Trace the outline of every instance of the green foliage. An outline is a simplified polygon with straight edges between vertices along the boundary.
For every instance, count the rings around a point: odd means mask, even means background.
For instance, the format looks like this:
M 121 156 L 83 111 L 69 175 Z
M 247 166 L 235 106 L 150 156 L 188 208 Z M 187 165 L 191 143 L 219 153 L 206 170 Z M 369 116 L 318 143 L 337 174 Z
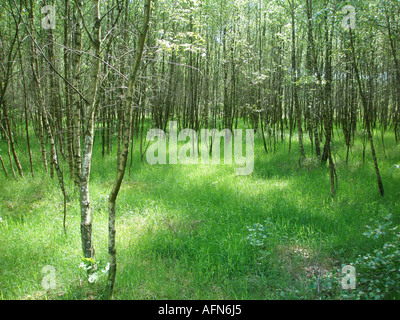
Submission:
M 268 242 L 269 238 L 273 236 L 276 232 L 276 227 L 273 222 L 271 222 L 269 218 L 265 220 L 263 224 L 259 223 L 254 223 L 251 227 L 247 227 L 249 234 L 246 238 L 249 242 L 251 246 L 256 247 L 264 247 L 268 246 Z
M 348 295 L 349 298 L 362 299 L 375 299 L 375 300 L 395 297 L 399 298 L 400 276 L 400 226 L 398 225 L 393 227 L 392 215 L 389 215 L 382 221 L 371 220 L 374 226 L 367 226 L 368 231 L 363 234 L 365 236 L 374 240 L 380 244 L 380 248 L 376 249 L 371 253 L 360 255 L 354 263 L 357 273 L 357 289 Z
M 103 264 L 100 260 L 97 262 L 92 258 L 82 258 L 82 262 L 79 266 L 79 268 L 83 269 L 88 278 L 89 279 L 87 279 L 89 283 L 96 283 L 99 279 L 99 277 L 107 275 L 109 270 L 109 263 L 105 264 L 104 268 L 103 266 L 104 262 Z
M 387 193 L 382 200 L 376 189 L 375 181 L 370 162 L 362 163 L 362 142 L 357 137 L 347 166 L 342 159 L 347 149 L 342 141 L 335 140 L 339 186 L 336 197 L 332 199 L 329 189 L 329 168 L 314 164 L 300 169 L 297 152 L 288 153 L 287 143 L 278 143 L 276 153 L 265 154 L 261 138 L 255 139 L 255 167 L 252 176 L 237 177 L 231 165 L 207 166 L 151 166 L 141 162 L 136 139 L 134 143 L 132 173 L 124 179 L 117 207 L 117 250 L 118 268 L 114 299 L 331 299 L 358 298 L 340 287 L 342 265 L 346 265 L 369 253 L 377 269 L 372 269 L 366 264 L 357 266 L 357 282 L 366 277 L 377 277 L 395 266 L 398 253 L 393 245 L 399 246 L 392 230 L 399 220 L 398 180 L 392 165 L 398 161 L 399 151 L 391 134 L 385 134 L 386 158 L 380 157 L 380 166 Z M 93 240 L 96 251 L 96 261 L 81 261 L 80 218 L 78 196 L 67 176 L 66 182 L 70 196 L 67 215 L 67 235 L 62 230 L 62 197 L 56 181 L 45 175 L 14 180 L 0 175 L 0 237 L 4 250 L 0 250 L 0 296 L 4 299 L 97 299 L 104 288 L 106 263 L 108 259 L 107 245 L 107 196 L 116 173 L 108 168 L 114 167 L 116 146 L 113 153 L 101 158 L 101 138 L 95 145 L 90 187 L 94 218 Z M 53 265 L 56 271 L 57 289 L 52 293 L 46 293 L 41 286 L 42 277 L 41 268 L 46 265 Z M 396 272 L 380 278 L 371 292 L 391 298 L 390 290 L 396 287 Z M 392 225 L 369 223 L 369 219 L 377 216 L 381 212 L 392 212 Z M 33 151 L 38 158 L 34 169 L 38 174 L 42 170 L 39 147 L 35 142 Z M 87 269 L 92 265 L 97 275 L 90 284 Z M 370 295 L 369 289 L 358 282 L 357 288 Z M 27 158 L 20 158 L 24 167 L 29 165 Z M 311 154 L 310 145 L 305 143 L 306 153 Z M 377 144 L 377 152 L 383 155 L 381 146 Z M 371 237 L 363 236 L 364 231 L 371 232 Z M 367 224 L 371 226 L 367 231 L 362 226 Z M 360 274 L 364 267 L 366 276 Z
M 373 240 L 375 249 L 358 256 L 354 261 L 346 264 L 355 267 L 356 275 L 355 281 L 356 289 L 343 290 L 341 286 L 342 281 L 345 275 L 341 272 L 345 264 L 339 268 L 325 274 L 319 279 L 314 278 L 310 284 L 310 288 L 316 290 L 318 286 L 319 296 L 325 299 L 330 299 L 334 298 L 350 300 L 368 300 L 399 299 L 400 273 L 400 230 L 399 225 L 393 227 L 392 215 L 388 215 L 381 221 L 370 219 L 371 225 L 366 226 L 367 231 L 363 233 L 363 236 Z

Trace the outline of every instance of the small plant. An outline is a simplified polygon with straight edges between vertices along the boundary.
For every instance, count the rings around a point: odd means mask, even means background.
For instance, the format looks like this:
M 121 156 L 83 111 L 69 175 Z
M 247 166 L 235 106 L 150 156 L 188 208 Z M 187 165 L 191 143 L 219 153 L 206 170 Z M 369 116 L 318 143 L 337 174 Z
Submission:
M 392 227 L 391 215 L 388 215 L 381 224 L 375 220 L 375 227 L 367 226 L 368 231 L 363 234 L 367 237 L 377 240 L 382 238 L 384 241 L 382 248 L 374 250 L 372 254 L 369 253 L 363 256 L 359 256 L 354 264 L 359 275 L 358 282 L 358 289 L 355 294 L 355 298 L 362 299 L 374 299 L 376 300 L 385 298 L 396 292 L 400 285 L 400 233 L 399 226 Z
M 359 255 L 355 262 L 348 264 L 355 267 L 356 272 L 356 276 L 355 280 L 356 288 L 351 290 L 343 290 L 341 284 L 345 275 L 342 273 L 342 269 L 334 270 L 321 276 L 320 284 L 320 297 L 326 299 L 332 298 L 362 300 L 378 300 L 392 298 L 398 299 L 400 284 L 400 226 L 393 226 L 392 217 L 388 214 L 381 223 L 375 220 L 371 220 L 371 226 L 366 226 L 367 231 L 362 234 L 368 238 L 383 242 L 379 249 L 375 249 L 372 253 L 367 253 L 363 255 Z M 310 285 L 310 289 L 316 289 L 317 282 L 313 281 Z
M 107 263 L 103 268 L 100 259 L 97 263 L 93 258 L 82 258 L 82 262 L 79 266 L 79 268 L 83 269 L 88 277 L 88 282 L 90 283 L 94 283 L 98 281 L 100 277 L 107 274 L 109 270 L 109 263 Z
M 248 230 L 250 234 L 245 238 L 249 241 L 249 242 L 251 246 L 256 247 L 264 247 L 266 244 L 267 239 L 271 237 L 276 229 L 276 226 L 271 222 L 269 218 L 264 221 L 264 224 L 258 223 L 253 224 L 251 227 L 247 227 Z
M 400 176 L 400 165 L 396 164 L 394 164 L 389 170 L 389 171 L 393 176 L 398 177 Z
M 347 291 L 343 290 L 339 293 L 341 299 L 351 299 L 362 300 L 360 299 L 375 300 L 386 299 L 399 294 L 398 289 L 400 286 L 400 230 L 399 226 L 393 227 L 393 223 L 391 219 L 391 215 L 387 215 L 382 223 L 372 219 L 374 226 L 366 226 L 367 230 L 363 235 L 376 241 L 383 240 L 383 244 L 381 248 L 375 250 L 371 253 L 367 253 L 363 255 L 359 255 L 355 262 L 350 264 L 356 268 L 356 289 Z M 340 283 L 342 276 L 339 269 L 336 273 L 334 272 L 329 275 Z

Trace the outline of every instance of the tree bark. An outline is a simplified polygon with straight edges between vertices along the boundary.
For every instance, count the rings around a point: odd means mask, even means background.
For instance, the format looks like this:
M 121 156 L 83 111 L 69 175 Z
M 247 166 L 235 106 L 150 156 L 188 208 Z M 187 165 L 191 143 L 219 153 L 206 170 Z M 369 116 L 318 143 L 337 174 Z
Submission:
M 303 142 L 302 117 L 302 113 L 300 105 L 299 106 L 298 95 L 297 82 L 298 78 L 297 74 L 298 72 L 297 68 L 296 55 L 296 42 L 295 7 L 294 1 L 289 1 L 291 9 L 292 36 L 292 76 L 293 96 L 293 100 L 295 115 L 298 134 L 299 147 L 300 151 L 301 158 L 306 158 Z
M 364 110 L 365 123 L 368 139 L 370 143 L 372 157 L 373 157 L 374 166 L 378 184 L 379 189 L 381 196 L 384 196 L 384 189 L 378 165 L 373 139 L 371 130 L 369 110 L 369 105 L 363 89 L 358 68 L 356 60 L 355 48 L 354 47 L 352 30 L 350 27 L 349 31 L 350 37 L 350 41 L 351 49 L 353 57 L 353 65 L 360 93 L 362 103 Z
M 116 254 L 116 229 L 115 225 L 116 215 L 116 202 L 125 172 L 129 150 L 132 125 L 132 103 L 135 90 L 137 74 L 139 70 L 147 33 L 149 28 L 149 24 L 151 12 L 151 0 L 144 0 L 144 14 L 143 27 L 140 35 L 133 69 L 129 79 L 125 104 L 124 103 L 125 122 L 123 136 L 123 149 L 120 155 L 119 165 L 118 167 L 117 176 L 109 198 L 109 242 L 108 244 L 109 260 L 110 265 L 107 285 L 105 293 L 105 297 L 109 299 L 112 295 L 114 287 L 117 267 Z
M 98 93 L 99 83 L 100 61 L 101 33 L 100 4 L 100 0 L 92 0 L 93 16 L 94 23 L 93 26 L 93 34 L 91 38 L 93 54 L 92 63 L 92 72 L 90 81 L 89 94 L 89 103 L 83 111 L 84 116 L 83 121 L 84 128 L 82 158 L 79 186 L 81 219 L 81 236 L 83 253 L 85 258 L 94 258 L 95 253 L 92 238 L 92 231 L 93 213 L 90 204 L 89 184 L 93 150 L 95 117 L 98 109 Z M 78 8 L 80 16 L 82 16 L 81 8 Z

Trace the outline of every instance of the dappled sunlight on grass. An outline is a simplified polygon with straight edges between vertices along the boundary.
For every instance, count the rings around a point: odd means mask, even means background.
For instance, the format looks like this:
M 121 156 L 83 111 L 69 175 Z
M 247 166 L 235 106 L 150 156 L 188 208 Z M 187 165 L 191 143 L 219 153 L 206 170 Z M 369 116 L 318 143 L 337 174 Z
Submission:
M 348 166 L 340 155 L 335 155 L 338 174 L 338 189 L 334 199 L 330 194 L 329 167 L 320 165 L 310 154 L 301 168 L 298 161 L 297 144 L 293 140 L 292 151 L 289 155 L 286 145 L 278 144 L 276 153 L 265 154 L 261 141 L 256 139 L 254 172 L 248 176 L 236 176 L 235 165 L 149 165 L 140 161 L 136 143 L 131 174 L 127 170 L 117 202 L 117 247 L 118 271 L 115 292 L 115 299 L 271 299 L 304 296 L 316 297 L 304 286 L 318 272 L 325 272 L 351 260 L 354 256 L 374 248 L 374 242 L 363 238 L 364 227 L 371 217 L 383 216 L 390 212 L 395 222 L 400 220 L 398 177 L 390 168 L 398 162 L 398 147 L 386 142 L 387 156 L 380 160 L 382 174 L 387 193 L 382 200 L 377 191 L 373 168 L 370 159 L 363 164 L 359 151 L 352 151 Z M 0 290 L 3 298 L 46 299 L 97 299 L 101 292 L 104 280 L 90 285 L 78 267 L 81 261 L 80 224 L 79 202 L 71 182 L 67 178 L 67 189 L 69 196 L 67 219 L 67 236 L 62 231 L 62 196 L 55 181 L 46 176 L 13 181 L 0 177 L 2 188 L 0 195 L 0 239 L 3 245 L 0 255 Z M 89 194 L 94 215 L 93 240 L 96 251 L 96 260 L 107 261 L 108 213 L 108 199 L 116 173 L 114 153 L 103 158 L 96 148 Z M 41 284 L 42 268 L 46 265 L 53 265 L 57 270 L 58 287 L 54 293 L 44 294 Z

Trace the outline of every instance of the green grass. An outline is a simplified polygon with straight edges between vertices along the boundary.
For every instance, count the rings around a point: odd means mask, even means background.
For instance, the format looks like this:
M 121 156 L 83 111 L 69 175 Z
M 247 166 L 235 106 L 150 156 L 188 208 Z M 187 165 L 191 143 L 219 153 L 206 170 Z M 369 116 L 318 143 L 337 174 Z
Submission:
M 265 154 L 259 135 L 255 142 L 255 167 L 251 176 L 236 176 L 234 165 L 207 166 L 159 165 L 152 166 L 140 162 L 138 143 L 134 143 L 134 157 L 131 175 L 126 174 L 117 204 L 117 249 L 118 271 L 113 299 L 316 299 L 320 296 L 311 286 L 313 282 L 312 271 L 315 265 L 328 272 L 353 261 L 358 255 L 373 251 L 381 244 L 364 237 L 365 226 L 371 218 L 382 218 L 391 212 L 395 224 L 400 224 L 399 180 L 400 174 L 390 169 L 400 162 L 400 146 L 396 145 L 392 133 L 385 137 L 386 157 L 379 136 L 375 139 L 381 173 L 386 193 L 384 198 L 380 197 L 368 147 L 366 161 L 362 163 L 362 144 L 357 140 L 351 151 L 349 165 L 345 164 L 345 148 L 339 135 L 335 137 L 335 159 L 337 166 L 339 188 L 334 199 L 330 194 L 329 167 L 320 166 L 311 156 L 310 146 L 306 144 L 307 160 L 301 169 L 298 163 L 299 154 L 297 142 L 293 140 L 292 153 L 288 154 L 288 142 L 278 143 L 276 153 Z M 56 180 L 43 173 L 38 146 L 34 144 L 35 178 L 30 177 L 28 159 L 21 154 L 25 177 L 16 181 L 0 173 L 0 299 L 98 299 L 105 286 L 105 277 L 90 285 L 83 270 L 78 268 L 81 262 L 80 221 L 78 196 L 67 177 L 67 189 L 70 199 L 68 204 L 67 235 L 63 233 L 62 196 Z M 102 158 L 98 138 L 94 152 L 90 189 L 91 202 L 94 212 L 93 237 L 97 260 L 107 263 L 107 200 L 116 172 L 116 146 L 113 153 Z M 42 286 L 42 267 L 52 265 L 56 271 L 56 289 L 46 292 Z M 269 233 L 261 246 L 252 246 L 248 238 L 257 223 L 268 227 Z M 2 157 L 6 158 L 6 144 L 1 142 Z M 63 171 L 68 172 L 67 164 L 63 162 Z

